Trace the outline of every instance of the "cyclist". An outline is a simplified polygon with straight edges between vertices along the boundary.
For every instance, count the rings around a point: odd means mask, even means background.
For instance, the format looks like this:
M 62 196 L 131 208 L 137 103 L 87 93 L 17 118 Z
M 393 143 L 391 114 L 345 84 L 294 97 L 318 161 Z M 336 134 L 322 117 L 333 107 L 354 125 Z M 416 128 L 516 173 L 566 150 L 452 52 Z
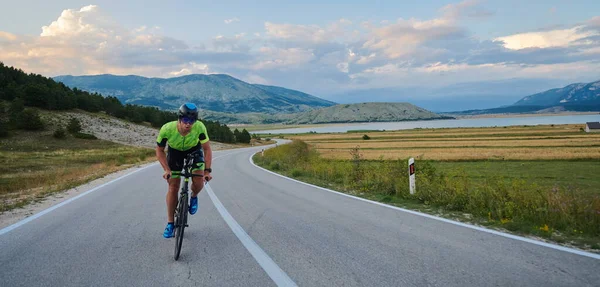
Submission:
M 159 162 L 164 170 L 163 178 L 168 181 L 168 190 L 166 198 L 168 222 L 163 235 L 166 238 L 173 237 L 174 223 L 174 214 L 178 198 L 178 191 L 180 187 L 180 177 L 183 166 L 183 161 L 187 154 L 202 149 L 196 153 L 197 155 L 194 161 L 192 172 L 203 176 L 198 177 L 192 177 L 191 193 L 189 208 L 189 213 L 193 215 L 198 211 L 198 200 L 197 196 L 204 186 L 204 178 L 208 181 L 212 179 L 211 172 L 212 152 L 208 135 L 205 125 L 198 118 L 198 109 L 194 103 L 186 103 L 181 106 L 178 111 L 178 120 L 169 122 L 163 125 L 160 130 L 157 140 L 156 155 Z M 168 142 L 168 156 L 165 152 L 165 148 Z

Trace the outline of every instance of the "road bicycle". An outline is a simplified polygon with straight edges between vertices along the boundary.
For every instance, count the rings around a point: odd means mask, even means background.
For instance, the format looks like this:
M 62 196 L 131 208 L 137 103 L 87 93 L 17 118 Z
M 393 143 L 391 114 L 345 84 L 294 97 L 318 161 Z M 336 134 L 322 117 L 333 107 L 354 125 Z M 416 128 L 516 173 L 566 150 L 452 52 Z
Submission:
M 187 155 L 185 159 L 181 175 L 184 179 L 183 185 L 180 192 L 177 206 L 175 211 L 174 226 L 175 242 L 174 259 L 178 261 L 182 246 L 185 228 L 189 226 L 187 220 L 188 220 L 189 198 L 189 184 L 190 178 L 203 176 L 197 174 L 193 174 L 192 170 L 195 157 L 200 150 L 199 148 L 198 150 Z M 207 184 L 206 180 L 204 184 Z

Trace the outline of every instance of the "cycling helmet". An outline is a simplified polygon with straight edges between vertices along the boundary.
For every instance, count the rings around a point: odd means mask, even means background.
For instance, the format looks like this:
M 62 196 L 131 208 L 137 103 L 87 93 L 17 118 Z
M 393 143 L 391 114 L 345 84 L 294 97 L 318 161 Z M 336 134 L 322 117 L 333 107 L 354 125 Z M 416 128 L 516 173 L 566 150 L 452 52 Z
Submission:
M 188 103 L 184 104 L 179 108 L 178 113 L 179 118 L 184 117 L 191 118 L 197 120 L 198 118 L 198 109 L 195 104 L 191 103 Z

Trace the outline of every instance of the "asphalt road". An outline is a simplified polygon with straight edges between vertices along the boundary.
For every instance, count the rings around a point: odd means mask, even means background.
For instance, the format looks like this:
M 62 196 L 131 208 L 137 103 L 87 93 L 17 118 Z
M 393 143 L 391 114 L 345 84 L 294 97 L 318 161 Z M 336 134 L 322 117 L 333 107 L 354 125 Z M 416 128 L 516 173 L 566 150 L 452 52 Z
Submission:
M 394 208 L 386 207 L 310 186 L 269 173 L 253 165 L 249 159 L 258 148 L 214 152 L 213 179 L 200 195 L 200 208 L 197 214 L 190 217 L 179 262 L 173 260 L 174 239 L 163 239 L 162 233 L 166 223 L 165 195 L 167 184 L 162 178 L 160 166 L 156 164 L 109 183 L 48 212 L 0 230 L 0 286 L 275 286 L 279 285 L 318 286 L 600 286 L 600 256 L 547 246 L 496 234 Z

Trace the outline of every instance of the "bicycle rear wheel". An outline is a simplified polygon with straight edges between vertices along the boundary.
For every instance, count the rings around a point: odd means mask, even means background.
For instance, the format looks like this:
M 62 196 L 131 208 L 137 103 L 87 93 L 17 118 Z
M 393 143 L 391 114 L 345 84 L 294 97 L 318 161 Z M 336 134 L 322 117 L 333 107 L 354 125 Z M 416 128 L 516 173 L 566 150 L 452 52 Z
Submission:
M 184 232 L 185 227 L 187 223 L 187 209 L 188 203 L 187 198 L 187 194 L 183 194 L 180 198 L 175 214 L 176 218 L 175 219 L 175 245 L 174 256 L 175 260 L 178 260 L 180 253 L 182 245 Z

